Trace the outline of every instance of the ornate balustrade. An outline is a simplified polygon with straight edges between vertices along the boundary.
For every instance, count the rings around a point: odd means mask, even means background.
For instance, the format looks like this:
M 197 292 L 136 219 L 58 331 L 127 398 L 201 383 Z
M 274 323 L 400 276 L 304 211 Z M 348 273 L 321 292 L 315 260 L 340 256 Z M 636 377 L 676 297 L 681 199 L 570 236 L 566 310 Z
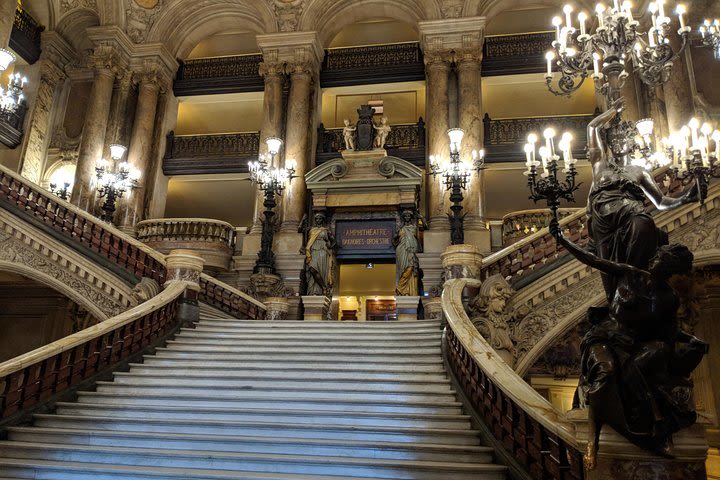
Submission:
M 9 148 L 14 149 L 22 143 L 23 133 L 23 126 L 27 110 L 27 104 L 23 101 L 16 112 L 3 114 L 0 115 L 0 142 Z
M 546 67 L 545 56 L 548 47 L 555 38 L 555 32 L 539 32 L 533 33 L 510 35 L 486 36 L 483 49 L 483 59 L 482 68 L 483 76 L 505 75 L 531 73 L 543 73 Z
M 421 117 L 416 124 L 401 124 L 391 125 L 391 131 L 388 136 L 385 147 L 389 155 L 398 157 L 410 162 L 419 167 L 425 167 L 425 123 Z M 317 165 L 338 157 L 340 151 L 345 148 L 342 128 L 325 129 L 322 123 L 318 129 L 318 138 L 316 154 L 316 161 Z
M 504 247 L 511 245 L 517 241 L 530 235 L 549 225 L 550 219 L 552 218 L 549 209 L 532 209 L 509 213 L 503 217 L 502 224 L 502 238 Z M 561 219 L 571 215 L 582 209 L 568 208 L 563 208 L 558 210 L 558 214 Z
M 156 219 L 139 222 L 136 226 L 137 239 L 154 249 L 166 254 L 175 249 L 187 249 L 192 250 L 202 256 L 205 261 L 205 268 L 210 271 L 229 270 L 234 250 L 235 236 L 235 229 L 231 224 L 219 220 L 198 218 L 167 218 L 165 219 Z
M 187 135 L 177 136 L 171 131 L 167 137 L 166 152 L 163 161 L 163 172 L 167 175 L 214 174 L 221 173 L 248 173 L 248 161 L 256 159 L 259 153 L 260 141 L 260 132 L 249 132 L 209 135 Z
M 174 85 L 174 92 L 176 96 L 200 95 L 226 93 L 250 92 L 263 91 L 264 83 L 259 73 L 259 66 L 262 61 L 262 55 L 254 54 L 194 59 L 181 61 Z
M 41 52 L 41 33 L 45 28 L 38 23 L 29 13 L 21 8 L 17 8 L 16 12 L 9 44 L 10 48 L 20 55 L 24 60 L 30 64 L 34 64 L 39 59 Z
M 342 86 L 368 84 L 421 80 L 425 79 L 423 56 L 419 42 L 400 43 L 357 47 L 335 48 L 326 50 L 320 77 L 322 87 Z
M 160 286 L 165 283 L 166 269 L 164 256 L 104 222 L 21 177 L 7 168 L 0 166 L 0 207 L 29 222 L 38 228 L 61 240 L 66 244 L 119 276 L 123 276 L 133 284 L 144 277 L 153 278 Z M 248 319 L 263 318 L 265 306 L 250 296 L 211 277 L 203 275 L 199 295 L 200 300 L 206 299 L 213 306 L 222 306 L 224 311 Z
M 534 132 L 541 136 L 544 129 L 551 126 L 559 133 L 567 131 L 573 132 L 574 158 L 585 158 L 585 147 L 587 139 L 587 125 L 596 115 L 579 115 L 548 117 L 533 117 L 498 119 L 493 119 L 486 113 L 483 120 L 484 124 L 484 145 L 486 152 L 486 162 L 506 162 L 525 161 L 524 145 L 529 133 Z
M 111 370 L 113 366 L 146 348 L 173 331 L 178 326 L 177 307 L 186 288 L 183 282 L 174 282 L 161 293 L 142 304 L 117 316 L 45 346 L 0 364 L 0 421 L 44 403 L 54 396 L 70 389 L 102 372 Z
M 456 380 L 460 386 L 466 399 L 477 413 L 507 458 L 512 456 L 518 467 L 535 479 L 558 480 L 584 479 L 582 446 L 576 435 L 575 426 L 517 374 L 496 353 L 491 346 L 478 332 L 468 317 L 462 302 L 463 291 L 466 287 L 479 288 L 481 281 L 466 279 L 454 279 L 446 282 L 442 296 L 443 311 L 448 322 L 444 342 L 444 355 Z

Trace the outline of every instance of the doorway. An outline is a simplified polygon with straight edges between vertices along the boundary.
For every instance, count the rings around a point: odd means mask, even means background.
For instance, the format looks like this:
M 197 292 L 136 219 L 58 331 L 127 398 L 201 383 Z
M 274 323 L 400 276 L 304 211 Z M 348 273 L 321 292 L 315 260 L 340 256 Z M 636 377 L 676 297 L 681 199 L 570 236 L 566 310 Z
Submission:
M 397 319 L 397 312 L 395 304 L 395 264 L 386 260 L 378 260 L 385 263 L 379 263 L 369 260 L 362 263 L 352 262 L 345 262 L 340 264 L 339 286 L 339 311 L 341 320 L 360 321 L 384 321 Z

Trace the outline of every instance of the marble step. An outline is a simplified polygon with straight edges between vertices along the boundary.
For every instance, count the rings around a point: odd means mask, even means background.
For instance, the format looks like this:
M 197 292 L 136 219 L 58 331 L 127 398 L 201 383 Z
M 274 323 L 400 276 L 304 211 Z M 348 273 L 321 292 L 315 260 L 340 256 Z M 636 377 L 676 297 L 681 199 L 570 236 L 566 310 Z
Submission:
M 285 346 L 280 350 L 277 345 L 273 348 L 272 344 L 256 346 L 239 343 L 234 345 L 210 341 L 206 343 L 191 341 L 172 340 L 167 342 L 167 350 L 190 352 L 219 353 L 233 353 L 242 348 L 243 353 L 261 353 L 271 356 L 281 350 L 284 354 L 319 354 L 323 355 L 334 354 L 340 354 L 345 356 L 374 354 L 389 355 L 433 355 L 437 356 L 441 355 L 440 341 L 436 346 L 420 347 L 411 346 L 406 348 L 402 347 L 379 347 L 367 345 L 360 345 L 350 344 L 343 346 L 331 344 L 320 344 L 312 346 Z
M 267 328 L 304 328 L 309 330 L 314 329 L 323 330 L 336 328 L 341 329 L 373 329 L 406 330 L 414 331 L 419 329 L 428 328 L 441 328 L 441 320 L 435 320 L 399 321 L 377 322 L 337 321 L 316 321 L 310 322 L 293 320 L 279 321 L 251 320 L 245 320 L 232 318 L 218 319 L 212 319 L 206 318 L 201 315 L 199 323 L 209 324 L 214 323 L 226 325 L 232 325 Z
M 330 372 L 320 369 L 295 372 L 291 375 L 282 371 L 253 371 L 222 369 L 192 368 L 180 368 L 176 366 L 167 367 L 135 365 L 125 374 L 126 376 L 176 378 L 182 378 L 192 381 L 196 379 L 215 379 L 243 381 L 262 380 L 282 381 L 297 378 L 303 381 L 338 382 L 356 382 L 365 381 L 373 383 L 384 382 L 415 384 L 419 383 L 449 385 L 449 381 L 445 375 L 433 373 L 398 373 L 352 372 Z
M 352 379 L 344 380 L 340 379 L 318 380 L 309 381 L 304 379 L 281 379 L 277 380 L 257 378 L 208 378 L 189 375 L 167 375 L 137 374 L 130 372 L 116 372 L 114 376 L 114 384 L 123 385 L 162 387 L 175 387 L 179 385 L 196 388 L 229 389 L 245 390 L 250 389 L 266 389 L 304 391 L 374 392 L 395 393 L 420 393 L 449 394 L 451 390 L 450 382 L 445 379 L 435 382 L 421 382 L 411 383 L 403 380 L 377 381 L 369 381 L 361 379 Z
M 135 416 L 121 417 L 109 417 L 82 415 L 35 414 L 35 426 L 43 427 L 81 429 L 94 429 L 136 432 L 210 434 L 221 435 L 280 437 L 310 439 L 319 439 L 350 440 L 433 443 L 452 445 L 478 445 L 479 441 L 477 432 L 467 429 L 385 427 L 354 425 L 301 425 L 278 422 L 255 422 L 161 419 L 139 419 Z
M 86 403 L 99 403 L 111 405 L 162 405 L 195 409 L 200 407 L 217 408 L 268 408 L 276 410 L 309 409 L 328 411 L 346 411 L 376 413 L 441 414 L 460 414 L 463 406 L 453 398 L 443 401 L 423 402 L 419 401 L 378 399 L 374 400 L 355 400 L 343 398 L 305 400 L 290 397 L 286 398 L 271 398 L 261 395 L 257 397 L 249 396 L 243 399 L 234 397 L 220 398 L 209 397 L 203 392 L 199 392 L 194 395 L 186 395 L 182 397 L 163 395 L 154 395 L 143 393 L 132 395 L 102 392 L 78 392 L 78 401 Z
M 161 348 L 156 349 L 156 358 L 177 358 L 202 359 L 224 361 L 265 361 L 269 363 L 280 361 L 300 362 L 351 363 L 355 361 L 373 362 L 379 365 L 403 364 L 408 365 L 442 364 L 442 357 L 440 353 L 429 355 L 417 355 L 400 352 L 394 352 L 387 354 L 379 354 L 370 352 L 360 353 L 329 353 L 325 352 L 293 353 L 278 350 L 274 353 L 262 352 L 249 353 L 235 349 L 227 349 L 223 352 L 205 351 L 198 352 L 194 351 L 183 351 L 176 349 Z
M 351 338 L 341 339 L 316 339 L 312 338 L 296 340 L 272 339 L 264 340 L 248 339 L 241 336 L 237 338 L 221 338 L 216 335 L 204 336 L 191 336 L 183 334 L 168 341 L 168 345 L 177 344 L 182 344 L 202 346 L 208 345 L 215 346 L 236 346 L 246 348 L 272 348 L 286 350 L 286 349 L 305 348 L 329 349 L 335 351 L 350 349 L 389 349 L 411 351 L 418 349 L 440 348 L 441 342 L 439 337 L 426 340 L 416 340 L 394 339 L 356 341 Z
M 58 402 L 57 413 L 64 415 L 79 415 L 117 417 L 127 417 L 134 416 L 140 419 L 162 419 L 167 420 L 176 419 L 183 420 L 187 419 L 217 421 L 278 422 L 308 425 L 351 425 L 420 428 L 442 428 L 457 429 L 471 427 L 468 415 L 376 413 L 346 412 L 327 412 L 315 410 L 301 410 L 245 409 L 199 407 L 189 410 L 183 407 L 92 404 L 76 402 Z
M 143 448 L 188 449 L 199 451 L 292 454 L 301 454 L 315 456 L 338 456 L 431 461 L 447 460 L 450 456 L 458 462 L 492 462 L 493 449 L 489 447 L 470 445 L 443 445 L 439 444 L 356 441 L 348 440 L 297 439 L 277 437 L 271 438 L 252 436 L 231 436 L 136 432 L 122 432 L 95 430 L 81 430 L 32 427 L 8 427 L 8 438 L 12 441 L 56 443 L 68 445 L 113 446 Z
M 346 373 L 378 373 L 389 374 L 422 373 L 447 375 L 441 361 L 427 364 L 381 364 L 356 361 L 349 363 L 340 363 L 332 361 L 304 361 L 306 362 L 273 360 L 257 361 L 205 360 L 201 359 L 176 359 L 160 357 L 156 355 L 145 355 L 142 364 L 129 364 L 133 366 L 190 368 L 241 371 L 292 372 L 296 373 L 320 370 L 327 372 Z
M 274 336 L 276 339 L 282 332 L 282 338 L 309 337 L 322 338 L 326 337 L 349 338 L 365 338 L 369 339 L 384 338 L 435 338 L 441 336 L 442 332 L 440 329 L 431 328 L 407 330 L 389 329 L 385 330 L 375 329 L 353 329 L 301 330 L 297 328 L 257 328 L 214 325 L 208 325 L 203 322 L 195 323 L 195 328 L 183 328 L 181 332 L 194 332 L 213 333 L 233 335 L 244 335 L 262 337 Z

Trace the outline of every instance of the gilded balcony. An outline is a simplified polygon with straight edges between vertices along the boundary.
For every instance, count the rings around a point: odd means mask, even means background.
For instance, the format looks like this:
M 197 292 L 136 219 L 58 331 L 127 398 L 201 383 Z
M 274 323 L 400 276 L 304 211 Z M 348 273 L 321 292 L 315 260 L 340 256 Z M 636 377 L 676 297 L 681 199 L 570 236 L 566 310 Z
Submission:
M 230 224 L 220 220 L 200 218 L 165 218 L 148 220 L 140 222 L 136 225 L 136 235 L 138 239 L 147 245 L 165 254 L 175 249 L 187 249 L 195 251 L 205 259 L 205 270 L 211 272 L 226 271 L 230 269 L 235 240 L 235 228 Z

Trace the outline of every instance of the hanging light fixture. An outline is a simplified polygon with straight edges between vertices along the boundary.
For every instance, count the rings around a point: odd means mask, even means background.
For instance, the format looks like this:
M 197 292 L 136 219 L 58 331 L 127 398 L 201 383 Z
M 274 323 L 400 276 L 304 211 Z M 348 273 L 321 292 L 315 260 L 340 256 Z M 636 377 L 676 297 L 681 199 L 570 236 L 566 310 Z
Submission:
M 0 88 L 0 113 L 7 115 L 8 114 L 12 114 L 16 112 L 24 100 L 23 90 L 27 82 L 27 78 L 22 76 L 18 73 L 10 74 L 8 82 L 7 89 Z
M 702 39 L 703 44 L 712 48 L 716 59 L 720 59 L 720 19 L 716 19 L 712 20 L 706 19 L 699 29 Z

